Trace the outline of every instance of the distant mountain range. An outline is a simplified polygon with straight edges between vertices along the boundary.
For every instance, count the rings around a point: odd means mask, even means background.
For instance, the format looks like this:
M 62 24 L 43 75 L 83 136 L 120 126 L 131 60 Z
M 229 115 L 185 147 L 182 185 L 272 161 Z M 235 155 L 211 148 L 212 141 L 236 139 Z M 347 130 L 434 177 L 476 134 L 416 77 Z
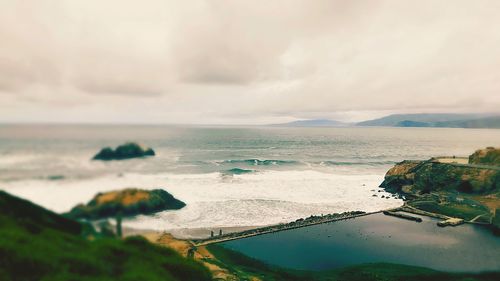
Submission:
M 334 120 L 324 119 L 301 120 L 292 122 L 272 125 L 270 126 L 289 127 L 334 127 L 357 126 L 370 126 L 393 127 L 433 127 L 466 128 L 500 128 L 500 115 L 472 114 L 439 114 L 395 114 L 372 120 L 365 121 L 357 123 L 347 123 Z
M 500 128 L 500 115 L 494 116 L 495 115 L 473 114 L 396 114 L 376 119 L 357 123 L 356 126 L 377 126 L 400 127 L 439 127 L 462 128 Z

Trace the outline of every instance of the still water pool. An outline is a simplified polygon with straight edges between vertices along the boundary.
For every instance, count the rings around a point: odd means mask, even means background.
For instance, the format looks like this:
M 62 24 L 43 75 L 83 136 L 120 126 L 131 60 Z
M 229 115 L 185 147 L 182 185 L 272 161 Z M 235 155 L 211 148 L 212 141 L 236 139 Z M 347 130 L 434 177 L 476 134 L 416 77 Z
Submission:
M 224 243 L 221 246 L 237 251 L 254 258 L 267 263 L 287 268 L 310 270 L 327 270 L 357 264 L 379 262 L 385 262 L 427 267 L 439 270 L 450 271 L 466 271 L 471 272 L 500 270 L 500 238 L 494 236 L 489 229 L 467 224 L 455 227 L 440 228 L 436 224 L 436 220 L 424 217 L 421 223 L 410 221 L 381 214 L 376 214 L 343 221 L 335 222 L 232 241 Z

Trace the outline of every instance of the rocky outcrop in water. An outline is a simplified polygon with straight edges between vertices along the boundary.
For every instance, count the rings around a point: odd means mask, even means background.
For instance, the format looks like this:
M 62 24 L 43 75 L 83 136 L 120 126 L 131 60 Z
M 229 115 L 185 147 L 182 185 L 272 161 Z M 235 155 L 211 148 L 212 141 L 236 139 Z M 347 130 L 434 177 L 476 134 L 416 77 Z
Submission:
M 161 189 L 149 190 L 145 190 L 131 188 L 122 190 L 106 192 L 97 194 L 94 198 L 85 205 L 81 204 L 75 207 L 66 215 L 71 218 L 93 220 L 111 217 L 122 216 L 133 216 L 141 214 L 149 214 L 165 210 L 180 209 L 184 207 L 185 203 L 175 198 L 167 192 Z
M 145 148 L 136 143 L 130 142 L 119 146 L 115 149 L 108 147 L 104 148 L 97 154 L 93 158 L 93 160 L 102 160 L 106 161 L 113 160 L 120 160 L 134 158 L 149 156 L 154 156 L 155 154 L 154 150 L 150 148 Z

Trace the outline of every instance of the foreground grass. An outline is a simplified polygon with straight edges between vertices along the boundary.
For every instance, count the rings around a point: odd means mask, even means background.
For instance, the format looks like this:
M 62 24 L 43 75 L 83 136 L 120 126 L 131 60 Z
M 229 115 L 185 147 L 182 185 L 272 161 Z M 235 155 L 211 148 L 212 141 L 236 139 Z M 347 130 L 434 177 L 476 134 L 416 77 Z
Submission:
M 342 268 L 335 270 L 315 272 L 316 271 L 309 271 L 291 270 L 269 265 L 235 251 L 214 244 L 207 246 L 207 249 L 222 263 L 234 273 L 243 278 L 249 280 L 253 276 L 259 277 L 263 280 L 278 281 L 292 281 L 299 280 L 322 281 L 330 280 L 347 281 L 430 281 L 438 280 L 449 281 L 453 280 L 464 281 L 493 281 L 500 280 L 500 273 L 482 273 L 478 274 L 456 273 L 449 273 L 441 272 L 426 268 L 394 264 L 383 263 L 365 264 Z
M 150 281 L 163 280 L 191 280 L 196 281 L 211 280 L 211 273 L 199 263 L 183 258 L 173 250 L 153 245 L 139 237 L 134 237 L 123 240 L 97 237 L 90 241 L 82 236 L 85 231 L 81 224 L 57 215 L 31 203 L 9 195 L 0 191 L 0 280 L 10 280 L 29 281 L 33 280 L 56 281 L 80 280 L 84 281 L 129 280 L 146 280 Z

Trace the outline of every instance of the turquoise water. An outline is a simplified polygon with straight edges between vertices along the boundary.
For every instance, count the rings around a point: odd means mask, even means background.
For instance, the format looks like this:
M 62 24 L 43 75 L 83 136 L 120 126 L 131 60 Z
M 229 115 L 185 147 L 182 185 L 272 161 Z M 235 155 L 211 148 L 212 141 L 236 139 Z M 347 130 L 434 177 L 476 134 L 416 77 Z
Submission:
M 267 263 L 287 268 L 310 270 L 326 270 L 364 263 L 385 262 L 427 267 L 439 270 L 462 272 L 496 271 L 500 270 L 500 239 L 492 235 L 490 230 L 471 225 L 441 228 L 436 226 L 436 220 L 423 217 L 423 222 L 419 223 L 398 218 L 386 216 L 381 213 L 369 216 L 258 236 L 222 243 L 221 245 Z

